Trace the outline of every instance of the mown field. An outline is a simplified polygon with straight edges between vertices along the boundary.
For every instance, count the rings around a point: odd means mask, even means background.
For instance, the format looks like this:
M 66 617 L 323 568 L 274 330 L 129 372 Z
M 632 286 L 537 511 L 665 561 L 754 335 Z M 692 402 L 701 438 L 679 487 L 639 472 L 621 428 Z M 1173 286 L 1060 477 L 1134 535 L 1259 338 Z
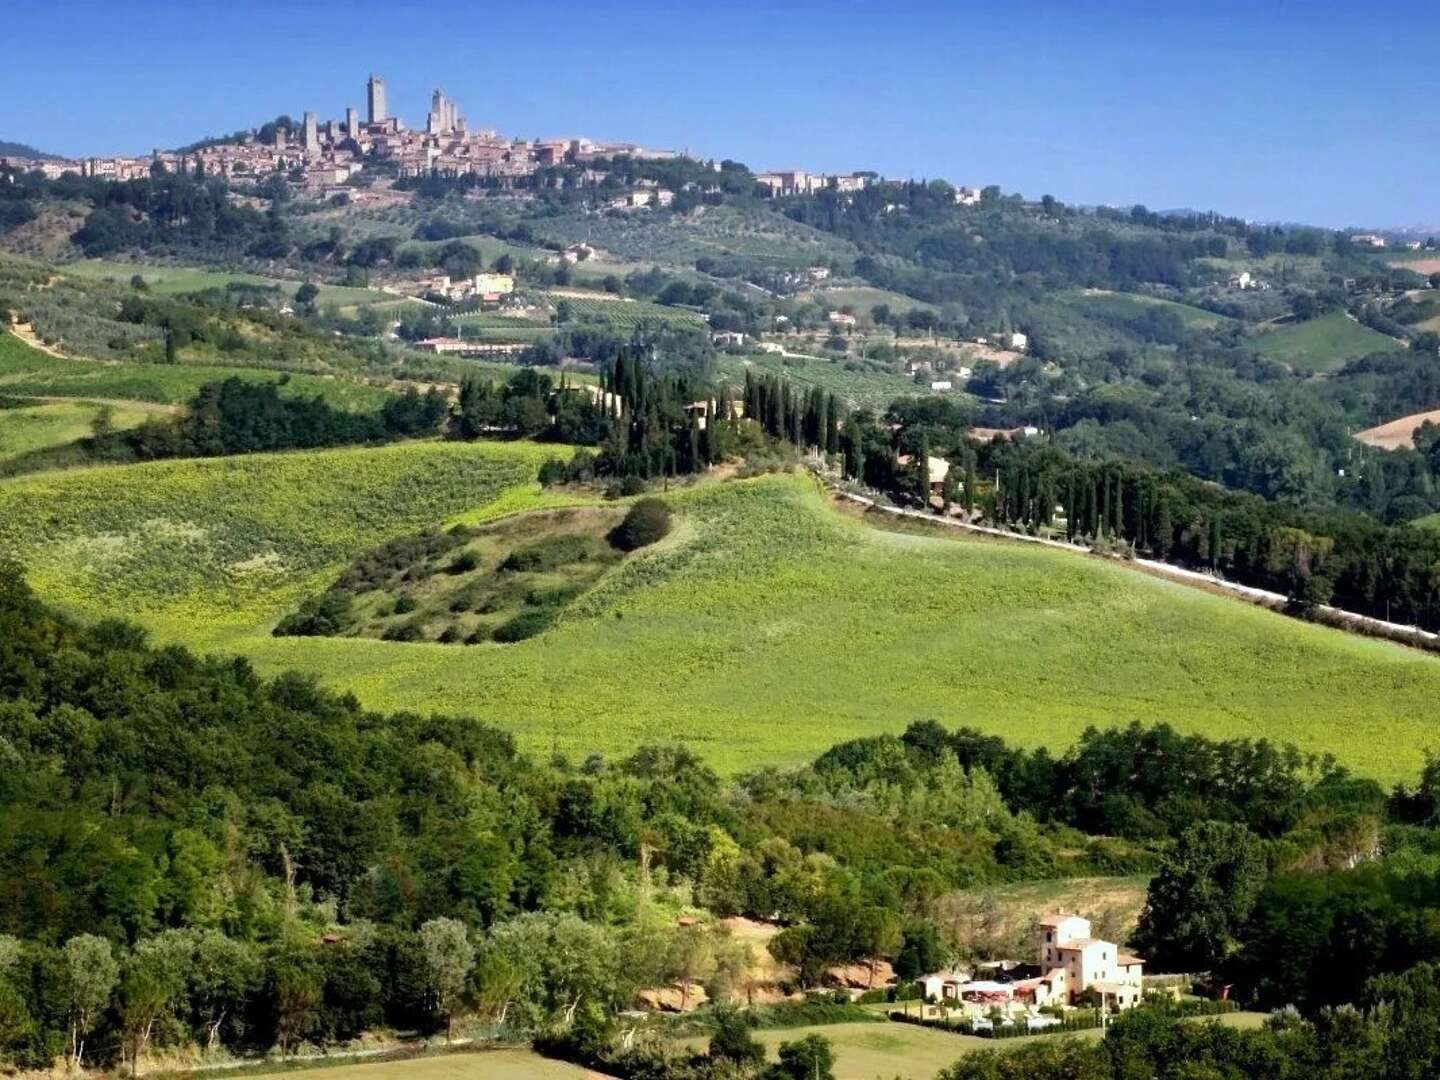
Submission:
M 100 399 L 120 399 L 163 404 L 178 404 L 190 400 L 201 385 L 234 376 L 249 381 L 275 381 L 283 377 L 282 372 L 249 368 L 184 364 L 170 365 L 115 361 L 93 361 L 59 358 L 39 351 L 8 333 L 0 333 L 0 395 Z M 281 392 L 291 396 L 321 396 L 336 407 L 366 412 L 379 407 L 390 395 L 385 389 L 350 380 L 290 372 Z
M 1323 372 L 1336 370 L 1350 360 L 1374 352 L 1398 348 L 1394 340 L 1351 319 L 1342 310 L 1314 319 L 1282 327 L 1255 338 L 1255 347 L 1259 352 L 1303 372 Z
M 315 1074 L 327 1080 L 605 1080 L 600 1074 L 570 1064 L 545 1058 L 528 1050 L 505 1049 L 356 1064 L 326 1066 Z M 294 1075 L 295 1069 L 284 1070 L 284 1075 Z
M 835 512 L 808 478 L 787 475 L 672 492 L 680 523 L 670 537 L 611 571 L 545 634 L 515 645 L 428 645 L 348 639 L 274 639 L 268 630 L 301 595 L 326 583 L 353 554 L 426 523 L 487 520 L 505 512 L 574 500 L 563 495 L 534 499 L 526 479 L 551 447 L 412 444 L 398 447 L 119 467 L 26 478 L 0 485 L 0 545 L 27 560 L 40 593 L 85 616 L 122 614 L 194 647 L 239 649 L 268 672 L 299 667 L 379 708 L 422 708 L 472 714 L 504 725 L 532 750 L 620 754 L 643 742 L 684 742 L 726 772 L 802 761 L 843 738 L 899 731 L 918 717 L 973 725 L 1022 745 L 1064 748 L 1087 726 L 1162 721 L 1216 737 L 1263 735 L 1326 752 L 1386 782 L 1413 778 L 1434 738 L 1433 703 L 1440 691 L 1440 662 L 1424 654 L 1312 625 L 1067 552 L 881 532 Z
M 10 405 L 0 402 L 0 462 L 34 451 L 64 445 L 93 434 L 93 423 L 103 410 L 107 412 L 111 426 L 117 431 L 137 426 L 149 417 L 169 413 L 166 407 L 127 402 L 111 405 L 82 401 L 54 401 Z
M 881 1023 L 858 1022 L 787 1029 L 756 1030 L 755 1037 L 765 1046 L 769 1060 L 777 1060 L 779 1045 L 816 1033 L 830 1040 L 835 1053 L 834 1080 L 932 1080 L 938 1073 L 964 1055 L 983 1050 L 1006 1050 L 1037 1041 L 1065 1038 L 1096 1039 L 1102 1036 L 1100 1028 L 1063 1035 L 1018 1036 L 1001 1041 L 891 1022 Z M 1252 1012 L 1237 1012 L 1217 1018 L 1215 1022 L 1228 1027 L 1257 1027 L 1266 1017 Z M 686 1039 L 686 1045 L 698 1049 L 708 1046 L 708 1039 Z

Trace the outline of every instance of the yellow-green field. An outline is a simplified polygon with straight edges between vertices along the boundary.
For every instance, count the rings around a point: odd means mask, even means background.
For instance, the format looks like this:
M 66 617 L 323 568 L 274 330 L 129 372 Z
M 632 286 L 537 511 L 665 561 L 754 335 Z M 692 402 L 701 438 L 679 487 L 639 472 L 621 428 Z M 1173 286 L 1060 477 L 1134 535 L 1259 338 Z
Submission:
M 118 616 L 135 619 L 167 638 L 206 648 L 257 635 L 267 644 L 270 624 L 307 591 L 323 587 L 352 556 L 384 541 L 529 488 L 539 464 L 555 450 L 526 443 L 492 445 L 412 443 L 384 447 L 177 461 L 81 469 L 23 477 L 0 485 L 0 549 L 20 556 L 43 595 L 85 617 Z
M 33 451 L 63 445 L 91 435 L 93 423 L 103 410 L 108 409 L 111 424 L 117 431 L 137 426 L 149 417 L 169 413 L 164 407 L 131 402 L 121 402 L 111 405 L 88 401 L 38 401 L 32 404 L 9 408 L 0 408 L 0 462 Z
M 679 520 L 671 537 L 613 569 L 546 634 L 515 645 L 407 644 L 369 640 L 272 638 L 269 629 L 303 594 L 322 588 L 355 553 L 426 524 L 485 520 L 533 506 L 575 502 L 573 495 L 534 496 L 533 471 L 554 447 L 430 444 L 126 466 L 33 476 L 0 484 L 0 544 L 26 561 L 40 593 L 82 616 L 123 615 L 195 648 L 242 650 L 266 672 L 298 667 L 380 709 L 417 708 L 475 715 L 511 730 L 532 750 L 623 753 L 643 742 L 686 742 L 725 772 L 803 761 L 841 739 L 901 730 L 917 717 L 973 725 L 1025 746 L 1066 747 L 1087 726 L 1161 721 L 1216 737 L 1263 736 L 1324 752 L 1386 782 L 1413 778 L 1436 734 L 1432 704 L 1440 694 L 1440 662 L 1413 650 L 1337 632 L 1068 552 L 881 532 L 835 512 L 810 479 L 793 475 L 714 484 L 671 495 Z
M 186 403 L 205 384 L 233 377 L 252 382 L 274 382 L 285 379 L 280 391 L 287 396 L 320 396 L 335 407 L 364 412 L 378 408 L 392 395 L 386 389 L 345 378 L 215 365 L 172 364 L 87 360 L 53 356 L 36 349 L 9 333 L 0 332 L 0 396 L 83 398 L 91 400 L 120 400 L 167 404 Z

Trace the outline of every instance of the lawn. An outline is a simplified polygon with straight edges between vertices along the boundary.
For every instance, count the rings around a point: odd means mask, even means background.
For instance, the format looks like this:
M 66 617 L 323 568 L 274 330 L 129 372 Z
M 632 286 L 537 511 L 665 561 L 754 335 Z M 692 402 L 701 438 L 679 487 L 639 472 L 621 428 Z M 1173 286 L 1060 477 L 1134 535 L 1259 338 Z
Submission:
M 1289 325 L 1266 333 L 1254 340 L 1258 352 L 1303 372 L 1325 372 L 1338 369 L 1348 361 L 1378 351 L 1392 350 L 1399 347 L 1396 341 L 1353 320 L 1343 310 L 1303 322 Z
M 356 1064 L 317 1066 L 317 1074 L 328 1080 L 604 1080 L 601 1074 L 567 1063 L 545 1058 L 529 1050 L 506 1049 L 441 1055 Z M 245 1075 L 272 1075 L 247 1071 Z M 285 1075 L 292 1075 L 297 1070 L 284 1070 Z M 308 1074 L 312 1069 L 301 1069 L 301 1075 Z
M 1263 736 L 1323 752 L 1383 781 L 1412 780 L 1434 738 L 1433 702 L 1440 693 L 1440 662 L 1417 651 L 1324 628 L 1073 553 L 974 540 L 920 537 L 876 530 L 835 512 L 808 478 L 788 475 L 710 485 L 670 495 L 679 515 L 673 535 L 613 569 L 542 636 L 512 645 L 407 644 L 357 639 L 275 639 L 268 630 L 301 596 L 327 582 L 357 552 L 427 523 L 478 522 L 531 505 L 525 478 L 552 447 L 413 444 L 398 447 L 112 467 L 0 483 L 0 544 L 27 560 L 40 593 L 85 616 L 123 614 L 193 647 L 239 649 L 267 673 L 298 667 L 380 709 L 421 708 L 479 716 L 502 725 L 533 751 L 622 754 L 645 742 L 683 742 L 728 774 L 764 763 L 797 764 L 841 739 L 899 731 L 919 717 L 975 726 L 1027 747 L 1067 747 L 1086 726 L 1162 721 L 1216 737 Z
M 30 403 L 14 407 L 0 407 L 0 462 L 34 451 L 64 445 L 92 435 L 92 423 L 103 409 L 108 409 L 111 425 L 117 430 L 135 427 L 151 416 L 166 415 L 169 411 L 166 407 L 133 403 L 121 403 L 110 406 L 88 401 L 55 401 Z
M 179 404 L 190 400 L 202 385 L 234 376 L 249 381 L 275 381 L 288 375 L 281 392 L 289 396 L 320 396 L 337 407 L 363 412 L 377 408 L 391 395 L 385 389 L 345 379 L 250 368 L 182 364 L 172 365 L 116 361 L 95 361 L 60 358 L 39 351 L 8 333 L 0 333 L 0 395 L 100 399 L 117 399 L 164 404 Z

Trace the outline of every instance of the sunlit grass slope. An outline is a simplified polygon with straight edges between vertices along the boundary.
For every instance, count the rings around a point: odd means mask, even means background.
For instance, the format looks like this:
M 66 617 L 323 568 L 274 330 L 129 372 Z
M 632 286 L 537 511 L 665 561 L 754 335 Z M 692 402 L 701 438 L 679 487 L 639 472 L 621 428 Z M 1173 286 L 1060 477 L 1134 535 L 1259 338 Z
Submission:
M 117 616 L 136 619 L 165 636 L 203 649 L 268 625 L 308 590 L 321 587 L 355 554 L 383 541 L 531 488 L 538 463 L 555 450 L 526 443 L 484 445 L 415 443 L 372 449 L 351 449 L 102 467 L 22 478 L 0 484 L 0 548 L 20 557 L 42 594 L 84 617 Z
M 542 503 L 520 482 L 547 448 L 431 445 L 115 469 L 0 485 L 0 539 L 20 546 L 43 593 L 85 614 L 129 614 L 167 637 L 242 650 L 267 672 L 299 667 L 377 707 L 466 712 L 512 729 L 531 750 L 620 754 L 645 741 L 684 741 L 726 771 L 803 760 L 841 739 L 901 729 L 917 717 L 977 726 L 1023 745 L 1064 748 L 1087 726 L 1162 721 L 1217 737 L 1262 735 L 1327 752 L 1384 781 L 1412 778 L 1436 733 L 1432 704 L 1440 693 L 1440 662 L 1420 653 L 1332 631 L 1071 553 L 882 532 L 837 514 L 809 480 L 795 475 L 713 485 L 670 496 L 679 514 L 673 535 L 614 569 L 548 633 L 516 645 L 424 645 L 349 639 L 274 639 L 268 629 L 299 594 L 324 582 L 350 555 L 404 529 L 461 518 L 477 521 Z

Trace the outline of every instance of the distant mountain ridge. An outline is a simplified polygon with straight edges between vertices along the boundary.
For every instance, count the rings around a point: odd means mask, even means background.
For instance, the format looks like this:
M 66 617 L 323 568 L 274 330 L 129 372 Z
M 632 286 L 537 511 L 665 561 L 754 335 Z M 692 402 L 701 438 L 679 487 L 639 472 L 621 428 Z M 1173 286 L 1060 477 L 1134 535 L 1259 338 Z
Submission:
M 9 157 L 19 157 L 37 160 L 64 160 L 61 156 L 41 151 L 24 143 L 0 140 L 0 156 Z

